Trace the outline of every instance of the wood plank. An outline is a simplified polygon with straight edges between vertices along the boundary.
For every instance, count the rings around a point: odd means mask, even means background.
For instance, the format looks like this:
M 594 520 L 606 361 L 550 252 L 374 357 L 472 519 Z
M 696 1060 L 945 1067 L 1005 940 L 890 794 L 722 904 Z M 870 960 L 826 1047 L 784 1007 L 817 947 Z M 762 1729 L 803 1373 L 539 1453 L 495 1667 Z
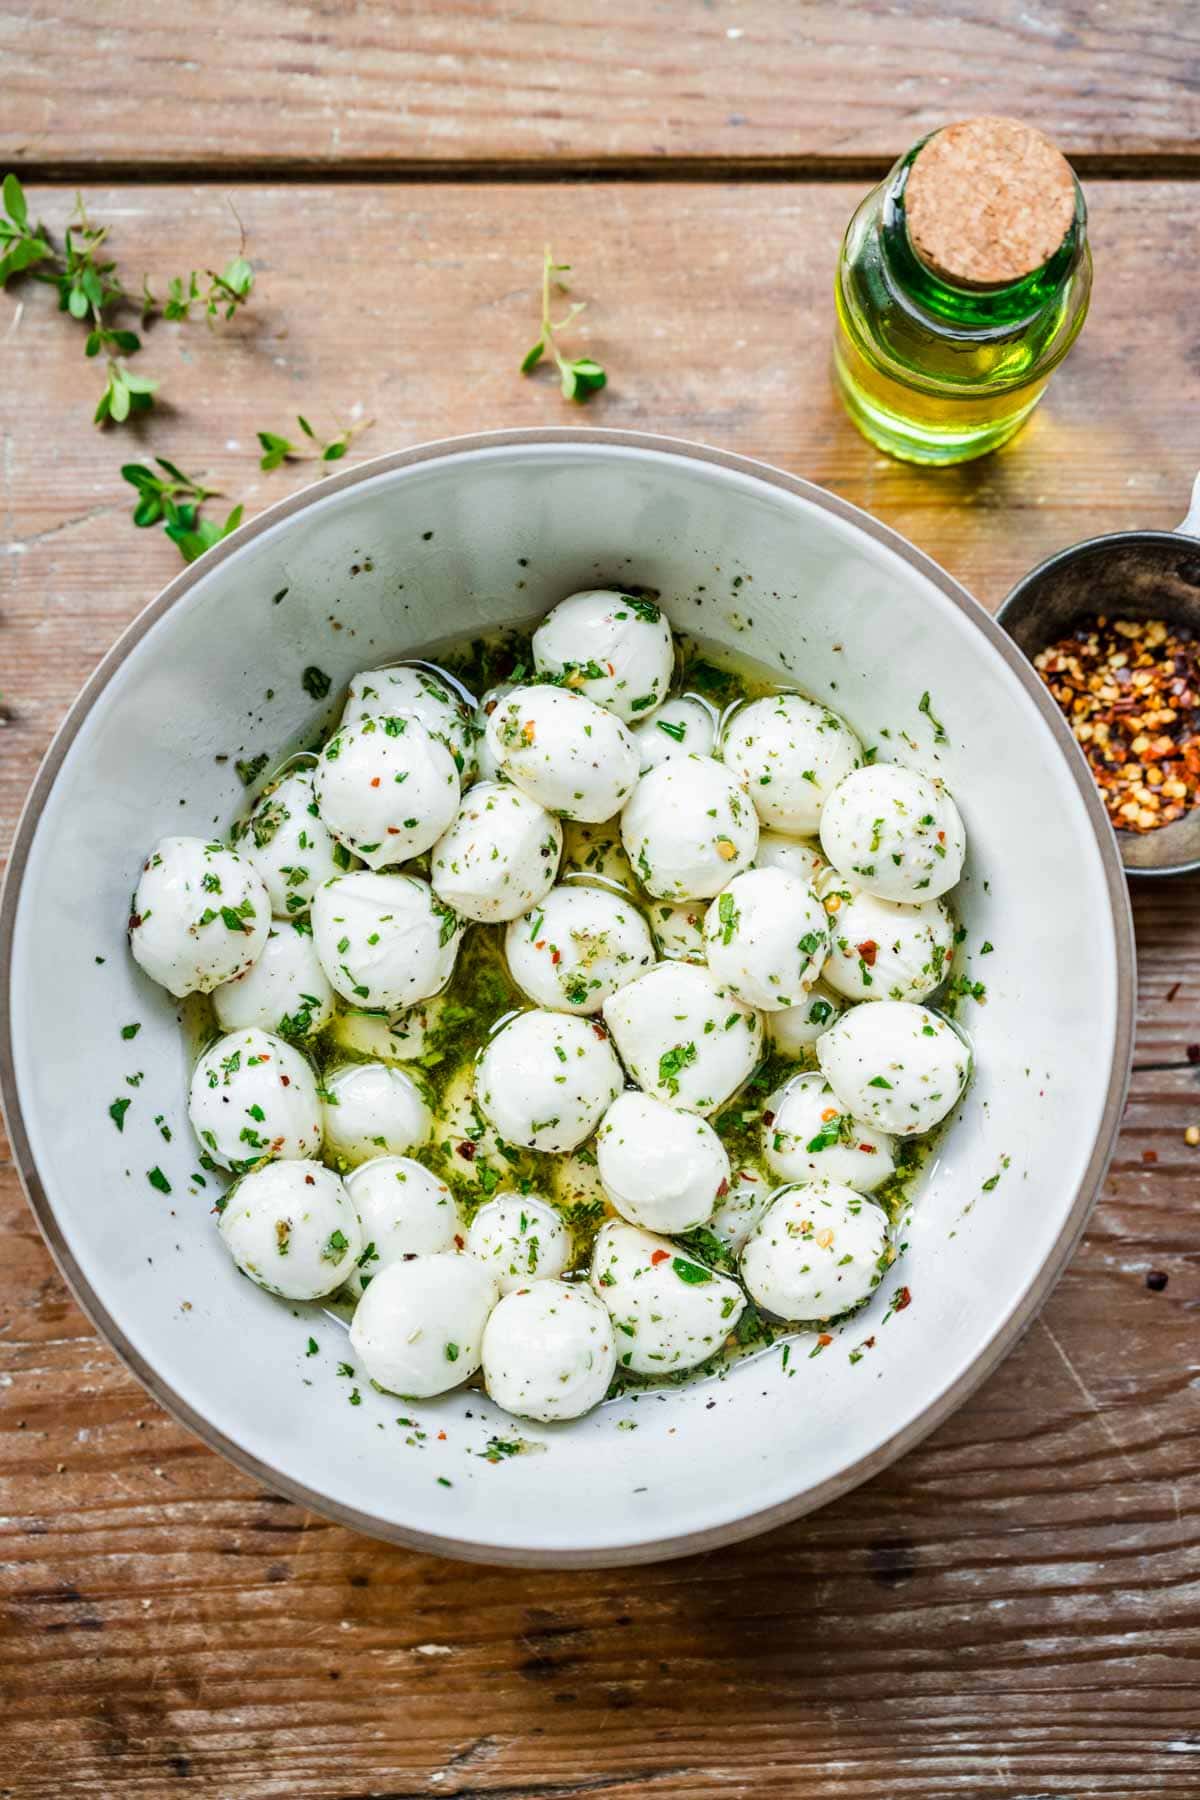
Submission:
M 973 1400 L 912 1456 L 832 1509 L 739 1549 L 632 1573 L 524 1576 L 413 1557 L 344 1532 L 257 1489 L 160 1414 L 86 1325 L 52 1269 L 7 1163 L 0 1163 L 0 1588 L 5 1604 L 3 1791 L 16 1800 L 156 1800 L 175 1789 L 245 1800 L 612 1795 L 618 1800 L 906 1800 L 1194 1796 L 1197 1789 L 1197 1255 L 1189 1205 L 1199 1165 L 1182 1132 L 1200 1117 L 1200 1075 L 1188 1066 L 1138 1075 L 1115 1166 L 1083 1244 L 1039 1324 Z M 480 427 L 579 419 L 704 437 L 811 475 L 895 523 L 994 604 L 1032 560 L 1097 528 L 1177 522 L 1193 475 L 1191 348 L 1190 188 L 1097 183 L 1092 194 L 1099 276 L 1094 318 L 1028 435 L 993 461 L 955 473 L 927 474 L 881 459 L 852 431 L 829 394 L 826 369 L 831 264 L 856 188 L 707 186 L 246 188 L 238 197 L 261 278 L 254 312 L 223 331 L 154 329 L 144 354 L 172 408 L 128 435 L 91 431 L 93 369 L 44 290 L 28 289 L 7 347 L 19 347 L 22 402 L 3 414 L 0 659 L 10 718 L 0 745 L 0 848 L 52 727 L 100 653 L 178 563 L 165 539 L 132 531 L 118 464 L 151 448 L 212 477 L 252 509 L 305 480 L 309 471 L 258 472 L 253 431 L 360 405 L 380 420 L 362 452 Z M 1137 890 L 1143 988 L 1138 1060 L 1182 1062 L 1200 1031 L 1200 883 Z M 514 370 L 530 332 L 542 235 L 576 263 L 590 323 L 579 337 L 610 366 L 613 386 L 583 415 Z M 222 255 L 236 234 L 213 188 L 92 193 L 120 256 L 159 275 Z M 37 204 L 60 223 L 70 196 L 45 189 Z M 1156 331 L 1144 335 L 1147 293 L 1155 293 Z
M 662 163 L 667 158 L 887 161 L 946 118 L 999 110 L 1033 118 L 1074 155 L 1126 157 L 1148 152 L 1193 156 L 1200 131 L 1200 96 L 1194 79 L 1200 24 L 1195 7 L 1130 0 L 1109 7 L 1081 7 L 1066 0 L 959 0 L 950 18 L 937 0 L 870 0 L 849 8 L 832 0 L 738 0 L 701 7 L 676 0 L 512 4 L 507 0 L 397 8 L 388 1 L 179 0 L 167 9 L 35 0 L 0 11 L 0 48 L 5 68 L 4 154 L 53 168 L 376 168 L 486 160 Z

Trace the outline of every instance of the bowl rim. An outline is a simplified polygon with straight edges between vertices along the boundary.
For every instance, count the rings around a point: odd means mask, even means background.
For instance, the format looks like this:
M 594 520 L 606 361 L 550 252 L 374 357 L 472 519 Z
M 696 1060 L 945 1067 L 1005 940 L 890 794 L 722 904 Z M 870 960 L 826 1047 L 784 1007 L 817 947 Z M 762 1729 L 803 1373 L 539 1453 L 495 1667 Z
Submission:
M 939 1426 L 994 1370 L 1039 1313 L 1082 1234 L 1115 1148 L 1130 1076 L 1136 996 L 1136 968 L 1131 907 L 1119 850 L 1086 763 L 1045 686 L 1015 642 L 958 581 L 889 526 L 816 484 L 761 461 L 686 439 L 626 430 L 567 426 L 511 429 L 458 435 L 378 456 L 309 485 L 266 509 L 173 578 L 124 629 L 72 702 L 42 761 L 18 818 L 0 904 L 0 1098 L 21 1186 L 54 1261 L 90 1322 L 158 1404 L 179 1422 L 261 1485 L 350 1529 L 421 1552 L 495 1565 L 549 1568 L 617 1567 L 684 1556 L 745 1539 L 814 1511 L 879 1473 Z M 754 479 L 857 527 L 930 581 L 973 623 L 1029 694 L 1066 759 L 1097 839 L 1113 925 L 1117 983 L 1114 1050 L 1103 1110 L 1085 1172 L 1053 1245 L 1035 1279 L 1015 1297 L 980 1353 L 921 1413 L 838 1473 L 775 1504 L 699 1530 L 616 1546 L 563 1550 L 512 1548 L 413 1529 L 329 1498 L 279 1471 L 227 1436 L 188 1403 L 132 1345 L 69 1250 L 33 1161 L 16 1086 L 10 972 L 18 899 L 42 808 L 74 740 L 101 693 L 153 625 L 218 566 L 264 532 L 322 499 L 394 471 L 473 453 L 541 447 L 629 450 L 679 459 Z
M 1052 553 L 1032 568 L 1015 583 L 997 608 L 994 618 L 1016 644 L 1006 620 L 1034 583 L 1058 567 L 1067 565 L 1079 555 L 1099 549 L 1110 550 L 1137 545 L 1157 544 L 1170 545 L 1177 549 L 1198 541 L 1182 525 L 1174 529 L 1148 528 L 1131 528 L 1086 538 Z M 1127 879 L 1140 881 L 1164 879 L 1200 871 L 1200 857 L 1156 865 L 1138 865 L 1126 862 L 1120 839 L 1114 831 L 1118 851 Z

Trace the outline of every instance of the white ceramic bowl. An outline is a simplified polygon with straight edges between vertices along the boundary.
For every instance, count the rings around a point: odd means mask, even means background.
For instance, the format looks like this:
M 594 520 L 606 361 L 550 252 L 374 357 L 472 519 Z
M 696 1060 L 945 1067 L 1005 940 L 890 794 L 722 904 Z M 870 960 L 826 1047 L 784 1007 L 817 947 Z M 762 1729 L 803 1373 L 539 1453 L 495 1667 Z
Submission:
M 729 1542 L 833 1500 L 920 1440 L 993 1368 L 1042 1304 L 1084 1226 L 1115 1137 L 1128 1073 L 1134 983 L 1131 929 L 1120 861 L 1081 756 L 1041 684 L 1015 648 L 959 586 L 889 530 L 819 489 L 767 467 L 685 443 L 606 431 L 506 433 L 427 446 L 355 467 L 275 507 L 183 572 L 134 622 L 88 683 L 51 748 L 19 828 L 0 920 L 0 1070 L 13 1149 L 34 1211 L 59 1263 L 94 1322 L 163 1405 L 263 1483 L 358 1529 L 448 1555 L 555 1566 L 646 1560 Z M 568 591 L 625 580 L 660 589 L 674 624 L 747 651 L 843 712 L 870 743 L 890 728 L 890 751 L 946 777 L 964 811 L 971 848 L 960 904 L 973 946 L 988 938 L 986 1007 L 968 1008 L 979 1073 L 920 1191 L 904 1259 L 863 1316 L 816 1359 L 773 1351 L 716 1382 L 607 1406 L 572 1426 L 516 1428 L 546 1451 L 492 1463 L 474 1454 L 514 1424 L 473 1391 L 408 1407 L 361 1384 L 360 1406 L 334 1370 L 348 1348 L 340 1327 L 317 1310 L 280 1303 L 238 1277 L 187 1174 L 196 1166 L 185 1110 L 190 1055 L 166 995 L 143 980 L 127 954 L 123 925 L 141 854 L 162 833 L 221 831 L 243 797 L 231 759 L 308 737 L 325 715 L 300 680 L 317 663 L 340 689 L 354 670 L 505 621 L 537 617 Z M 106 1114 L 119 1093 L 135 1098 L 120 1136 Z M 950 740 L 940 744 L 919 702 L 926 689 Z M 428 1436 L 411 1448 L 397 1415 L 416 1417 Z M 174 1184 L 164 1197 L 145 1178 L 158 1164 Z M 884 1317 L 901 1282 L 912 1304 Z M 876 1346 L 853 1364 L 848 1351 L 873 1334 Z M 167 1145 L 152 1121 L 161 1112 L 175 1135 Z M 135 1094 L 123 1074 L 146 1071 Z

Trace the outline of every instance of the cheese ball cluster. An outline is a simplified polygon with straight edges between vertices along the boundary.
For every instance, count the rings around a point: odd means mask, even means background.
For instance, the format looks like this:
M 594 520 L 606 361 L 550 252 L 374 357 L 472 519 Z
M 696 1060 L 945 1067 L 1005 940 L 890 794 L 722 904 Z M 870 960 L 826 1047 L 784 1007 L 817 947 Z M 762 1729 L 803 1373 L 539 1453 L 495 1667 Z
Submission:
M 876 759 L 847 719 L 797 691 L 731 690 L 703 658 L 688 662 L 656 597 L 611 588 L 570 593 L 508 659 L 489 659 L 477 693 L 434 665 L 414 660 L 352 673 L 338 722 L 267 776 L 225 841 L 165 835 L 137 872 L 127 931 L 134 962 L 176 1000 L 207 995 L 214 1028 L 191 1072 L 188 1109 L 205 1168 L 233 1179 L 217 1206 L 220 1234 L 238 1270 L 272 1295 L 350 1309 L 350 1348 L 362 1377 L 388 1394 L 427 1401 L 475 1380 L 504 1411 L 551 1426 L 599 1406 L 615 1379 L 677 1377 L 770 1330 L 822 1328 L 866 1303 L 894 1257 L 895 1182 L 919 1140 L 946 1119 L 970 1080 L 971 1050 L 938 1003 L 962 937 L 948 897 L 962 875 L 967 837 L 956 802 L 940 777 Z

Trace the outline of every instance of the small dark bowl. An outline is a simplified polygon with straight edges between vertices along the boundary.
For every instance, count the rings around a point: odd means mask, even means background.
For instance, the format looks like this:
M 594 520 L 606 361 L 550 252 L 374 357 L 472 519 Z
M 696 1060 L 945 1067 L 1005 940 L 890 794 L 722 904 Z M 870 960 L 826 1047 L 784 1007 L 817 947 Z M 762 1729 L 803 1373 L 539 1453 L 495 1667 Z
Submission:
M 1200 633 L 1200 479 L 1198 475 L 1189 514 L 1177 531 L 1129 531 L 1089 539 L 1048 558 L 1016 584 L 997 612 L 997 620 L 1031 661 L 1043 648 L 1068 634 L 1079 620 L 1098 613 L 1137 618 L 1158 617 Z M 1127 873 L 1134 876 L 1164 876 L 1200 870 L 1200 811 L 1198 807 L 1173 824 L 1145 833 L 1118 831 L 1115 835 Z

